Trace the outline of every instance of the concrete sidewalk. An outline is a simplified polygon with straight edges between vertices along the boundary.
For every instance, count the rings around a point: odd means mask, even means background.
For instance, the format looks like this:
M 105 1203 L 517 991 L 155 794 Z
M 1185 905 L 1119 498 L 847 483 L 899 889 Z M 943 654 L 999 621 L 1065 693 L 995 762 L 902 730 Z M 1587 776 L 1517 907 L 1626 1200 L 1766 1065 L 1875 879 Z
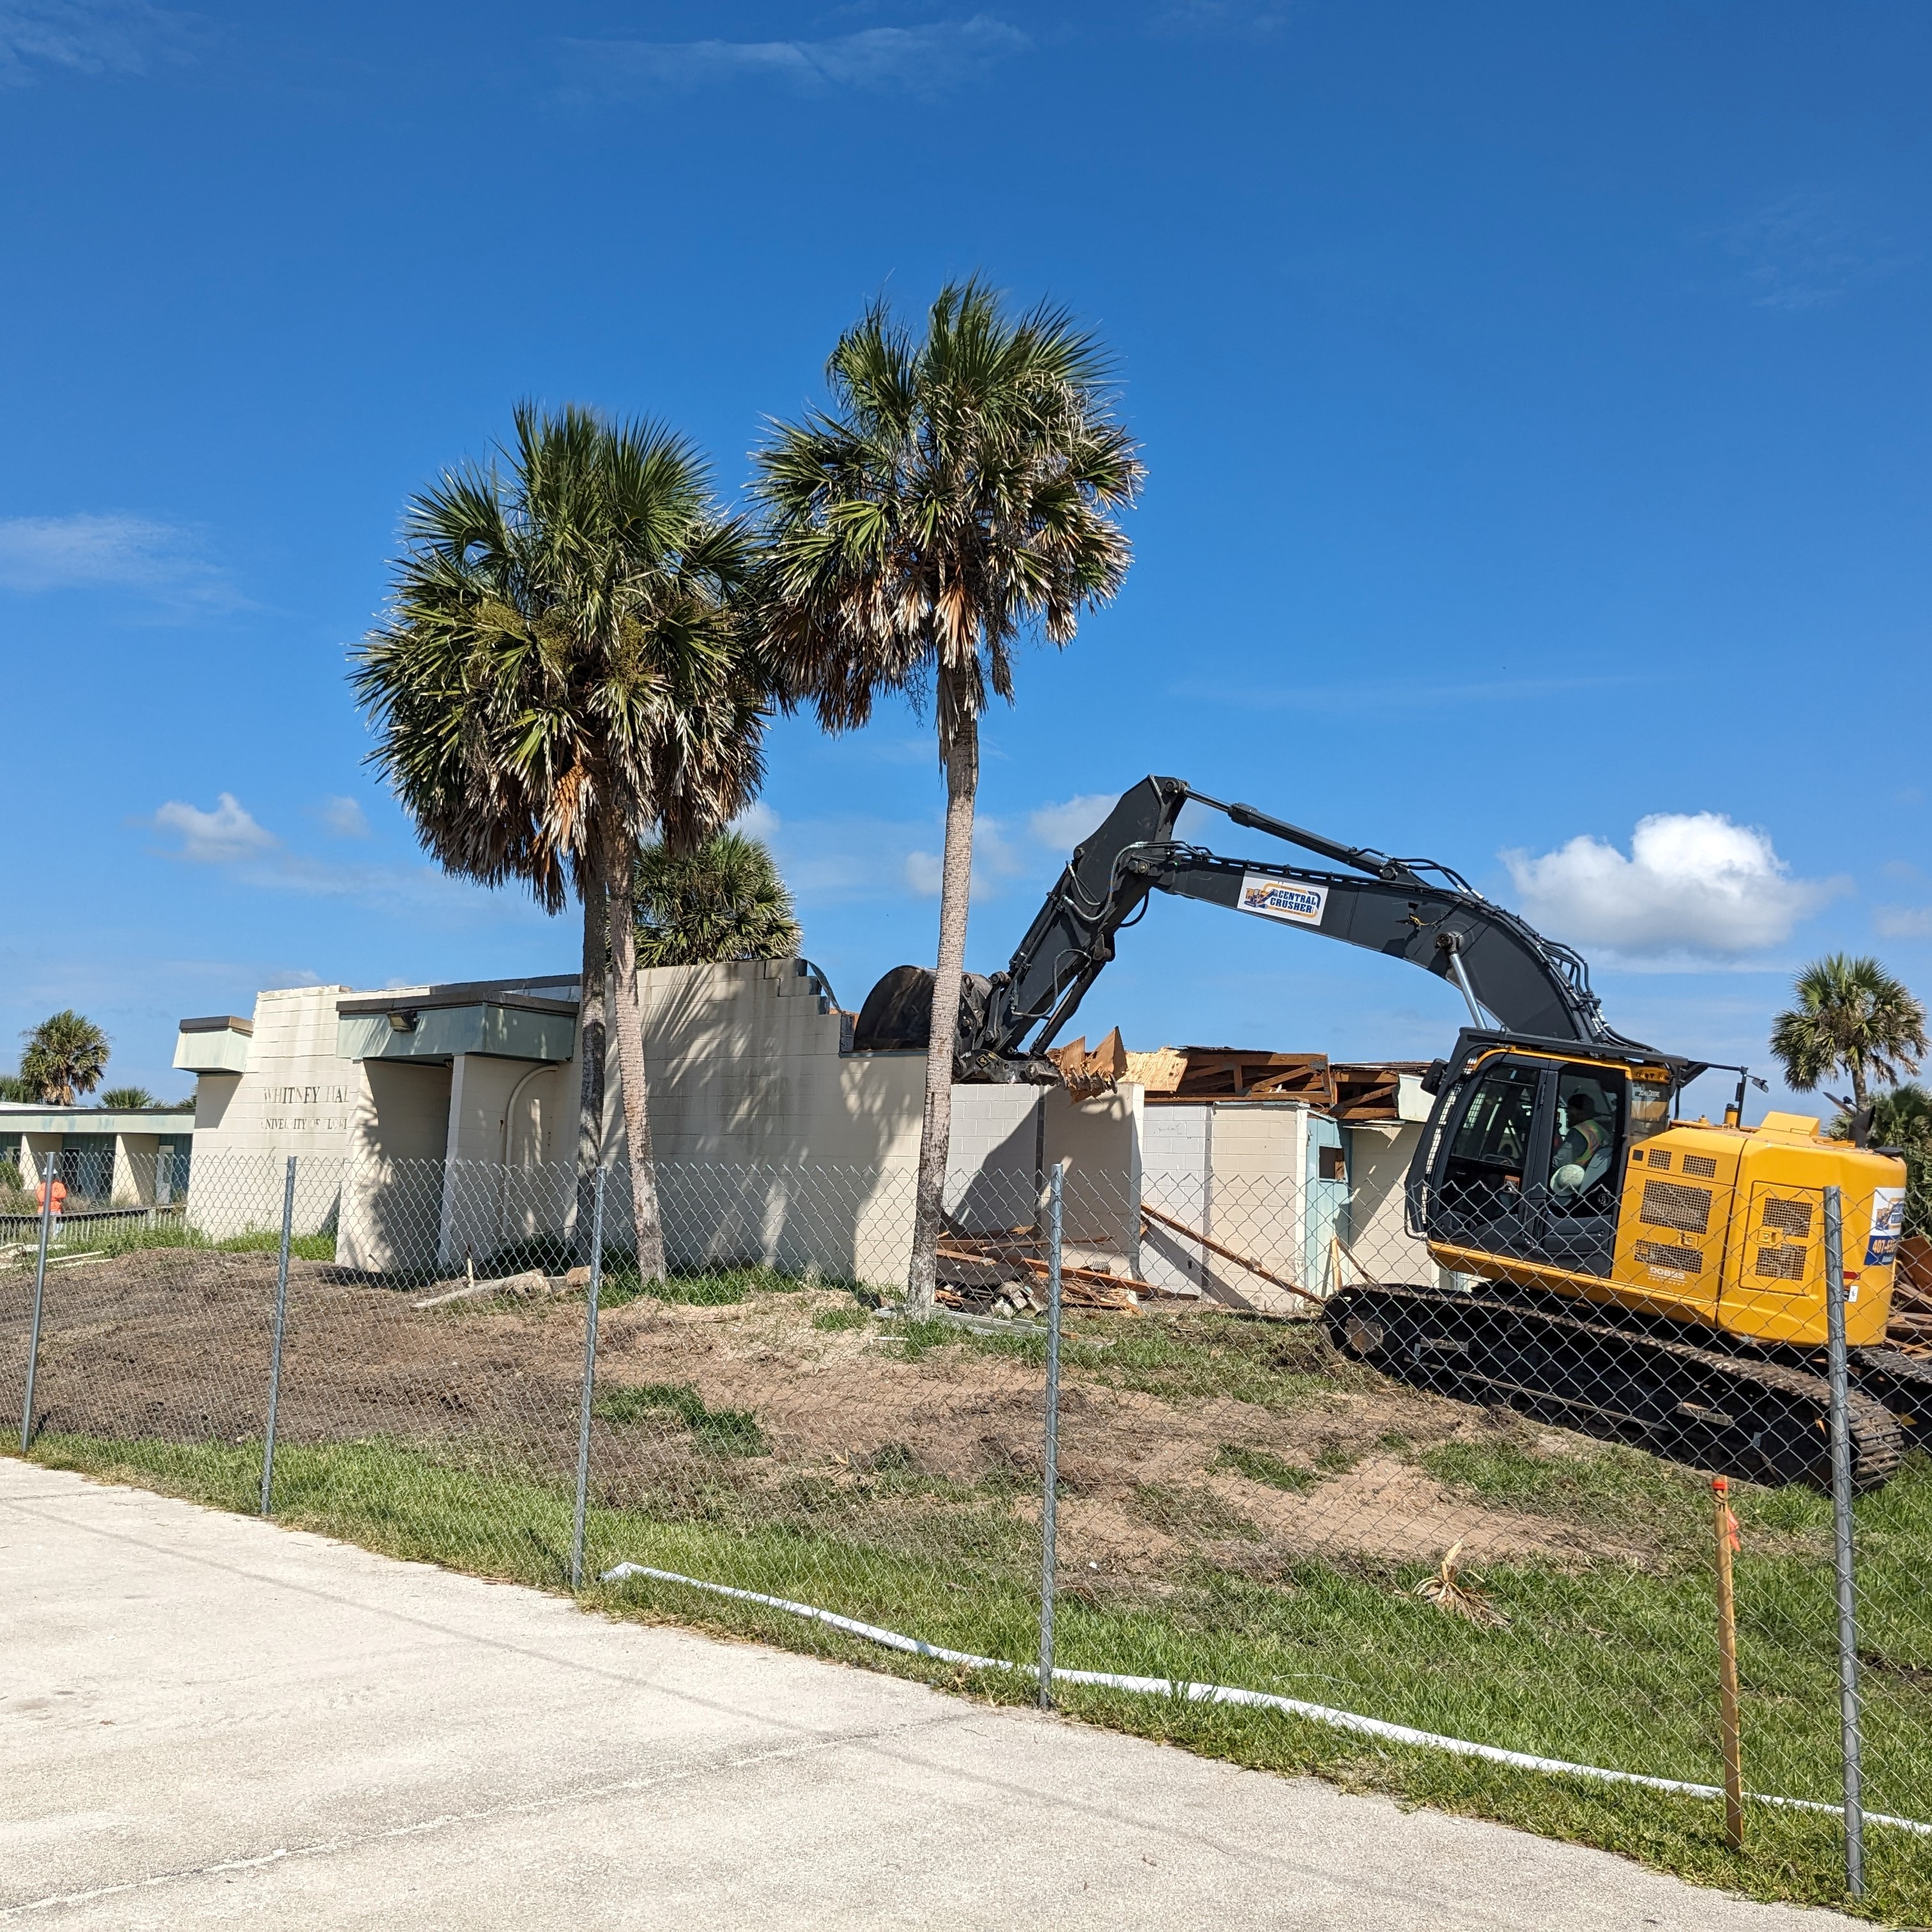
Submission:
M 7 1461 L 0 1462 L 0 1921 L 129 1928 L 246 1923 L 283 1928 L 1084 1925 L 1447 1928 L 1681 1928 L 1681 1932 L 1823 1932 L 1851 1920 L 1726 1900 L 1598 1852 L 1229 1766 L 1022 1711 L 988 1709 L 886 1677 L 758 1648 L 588 1617 L 560 1599 L 389 1561 L 313 1536 Z

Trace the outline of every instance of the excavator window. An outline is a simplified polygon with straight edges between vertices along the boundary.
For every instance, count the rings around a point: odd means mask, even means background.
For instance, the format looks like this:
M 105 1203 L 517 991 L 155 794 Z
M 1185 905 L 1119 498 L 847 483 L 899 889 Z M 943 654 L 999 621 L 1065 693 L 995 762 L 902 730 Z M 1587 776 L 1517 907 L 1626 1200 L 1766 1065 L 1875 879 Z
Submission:
M 1625 1080 L 1622 1075 L 1604 1069 L 1570 1067 L 1561 1070 L 1557 1078 L 1553 1142 L 1547 1176 L 1551 1208 L 1556 1214 L 1600 1214 L 1614 1211 L 1615 1159 L 1624 1133 Z
M 1475 1169 L 1490 1181 L 1520 1186 L 1532 1138 L 1540 1075 L 1534 1066 L 1506 1064 L 1485 1072 L 1467 1106 L 1450 1150 L 1450 1171 Z

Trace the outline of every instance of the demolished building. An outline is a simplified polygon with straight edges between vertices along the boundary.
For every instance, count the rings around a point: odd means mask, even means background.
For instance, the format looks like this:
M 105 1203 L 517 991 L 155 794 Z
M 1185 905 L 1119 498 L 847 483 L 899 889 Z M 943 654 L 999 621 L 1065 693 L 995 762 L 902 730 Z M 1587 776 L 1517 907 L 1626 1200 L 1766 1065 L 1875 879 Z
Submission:
M 572 1216 L 581 1047 L 575 977 L 555 976 L 368 992 L 333 986 L 261 992 L 252 1013 L 183 1021 L 174 1064 L 195 1076 L 195 1216 L 265 1227 L 278 1218 L 286 1155 L 333 1165 L 341 1181 L 328 1211 L 341 1264 L 375 1274 L 458 1269 L 567 1226 Z M 1342 1282 L 1356 1249 L 1386 1258 L 1401 1239 L 1401 1179 L 1427 1110 L 1415 1065 L 1334 1065 L 1322 1055 L 1187 1047 L 1130 1055 L 1114 1035 L 1096 1053 L 1060 1049 L 1061 1083 L 956 1086 L 946 1208 L 950 1240 L 984 1242 L 1032 1224 L 1048 1168 L 1068 1162 L 1067 1234 L 1098 1273 L 1150 1289 L 1287 1312 L 1298 1289 L 1321 1294 Z M 915 1050 L 860 1051 L 821 974 L 798 958 L 640 971 L 652 1140 L 668 1252 L 674 1267 L 750 1262 L 885 1285 L 903 1280 L 909 1255 L 926 1055 Z M 606 1072 L 604 1156 L 615 1189 L 626 1186 L 627 1156 L 614 1052 Z M 625 1228 L 628 1203 L 613 1198 L 608 1226 Z

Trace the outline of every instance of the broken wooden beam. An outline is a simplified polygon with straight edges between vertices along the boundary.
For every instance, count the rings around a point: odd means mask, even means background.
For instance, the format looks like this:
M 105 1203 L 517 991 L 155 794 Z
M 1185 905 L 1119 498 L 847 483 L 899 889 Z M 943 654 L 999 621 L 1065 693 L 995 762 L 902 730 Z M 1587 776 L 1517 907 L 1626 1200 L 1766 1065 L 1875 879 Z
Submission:
M 1323 1298 L 1278 1275 L 1257 1262 L 1218 1242 L 1201 1232 L 1142 1202 L 1142 1215 L 1196 1243 L 1212 1252 L 1279 1288 L 1320 1306 Z

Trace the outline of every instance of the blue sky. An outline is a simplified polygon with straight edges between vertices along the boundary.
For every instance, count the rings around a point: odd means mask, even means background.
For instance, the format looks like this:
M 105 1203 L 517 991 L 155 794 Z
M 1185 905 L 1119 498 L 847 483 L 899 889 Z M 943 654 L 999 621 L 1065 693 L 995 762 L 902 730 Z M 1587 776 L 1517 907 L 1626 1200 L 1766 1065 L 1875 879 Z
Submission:
M 735 494 L 763 419 L 805 405 L 835 336 L 878 291 L 915 308 L 947 276 L 980 269 L 1019 298 L 1064 301 L 1112 344 L 1150 472 L 1126 589 L 1064 654 L 1028 652 L 1016 709 L 989 718 L 970 962 L 1000 964 L 1094 803 L 1160 770 L 1358 842 L 1445 860 L 1589 955 L 1614 1023 L 1679 1051 L 1756 1060 L 1792 968 L 1829 946 L 1874 951 L 1932 993 L 1925 718 L 1932 16 L 1915 4 L 1345 4 L 746 5 L 334 4 L 324 8 L 0 0 L 1 665 L 9 702 L 0 784 L 13 862 L 0 932 L 0 1045 L 57 1006 L 79 1005 L 113 1034 L 112 1074 L 163 1091 L 178 1017 L 248 1006 L 260 986 L 462 978 L 572 965 L 574 926 L 432 874 L 362 761 L 369 742 L 343 682 L 346 650 L 377 612 L 405 496 L 502 433 L 518 397 L 662 415 L 698 439 Z M 1164 902 L 1126 939 L 1078 1024 L 1163 1040 L 1426 1057 L 1452 1036 L 1458 1003 L 1424 975 L 1207 908 Z M 926 727 L 897 711 L 849 740 L 781 722 L 760 818 L 798 892 L 808 946 L 849 1004 L 889 965 L 932 955 L 940 788 Z M 1202 826 L 1224 851 L 1266 842 Z

